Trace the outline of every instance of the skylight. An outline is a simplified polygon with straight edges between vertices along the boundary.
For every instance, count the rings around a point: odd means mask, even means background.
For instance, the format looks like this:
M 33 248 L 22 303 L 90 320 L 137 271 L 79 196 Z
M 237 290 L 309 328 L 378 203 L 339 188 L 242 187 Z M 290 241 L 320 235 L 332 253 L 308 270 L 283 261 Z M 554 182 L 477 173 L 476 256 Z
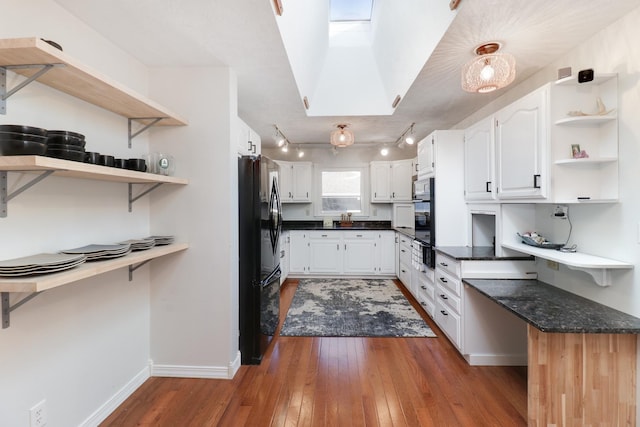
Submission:
M 330 15 L 329 20 L 332 22 L 359 21 L 370 21 L 371 19 L 373 4 L 373 0 L 330 0 Z

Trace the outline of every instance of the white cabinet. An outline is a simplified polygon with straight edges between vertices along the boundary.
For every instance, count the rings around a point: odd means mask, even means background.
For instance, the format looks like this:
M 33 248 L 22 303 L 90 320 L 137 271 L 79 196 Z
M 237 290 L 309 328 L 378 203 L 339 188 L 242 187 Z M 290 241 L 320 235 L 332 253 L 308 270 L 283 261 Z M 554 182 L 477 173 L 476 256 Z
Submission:
M 309 240 L 308 231 L 290 230 L 289 233 L 289 275 L 297 274 L 296 275 L 308 273 L 309 267 Z
M 496 178 L 497 198 L 502 199 L 523 199 L 546 198 L 549 179 L 547 171 L 547 146 L 549 141 L 548 126 L 548 112 L 549 86 L 545 85 L 497 112 L 495 116 L 496 126 L 495 132 L 496 154 Z
M 261 140 L 259 135 L 255 132 L 241 119 L 237 117 L 237 127 L 236 131 L 237 135 L 237 150 L 240 155 L 251 155 L 256 156 L 261 154 Z
M 433 135 L 429 135 L 417 143 L 417 158 L 418 180 L 423 180 L 432 176 L 434 172 L 433 151 L 434 140 Z
M 371 195 L 371 203 L 382 202 L 386 203 L 393 202 L 407 202 L 412 200 L 412 180 L 414 165 L 415 164 L 413 159 L 388 162 L 371 162 L 370 167 Z
M 467 201 L 490 200 L 494 198 L 495 193 L 494 170 L 494 139 L 493 135 L 494 123 L 493 117 L 491 116 L 476 123 L 465 130 L 464 135 L 464 154 L 465 198 Z
M 308 162 L 294 162 L 276 161 L 280 167 L 280 187 L 282 203 L 307 203 L 311 202 L 312 177 L 312 163 Z
M 309 233 L 309 273 L 332 274 L 338 274 L 342 273 L 343 265 L 343 252 L 341 248 L 342 239 L 340 233 L 313 231 Z
M 376 240 L 377 234 L 373 232 L 344 231 L 343 234 L 344 260 L 344 273 L 348 274 L 357 273 L 370 274 L 376 271 L 377 267 L 375 263 L 376 259 Z
M 280 236 L 279 244 L 280 250 L 280 263 L 281 275 L 280 284 L 283 284 L 289 274 L 289 231 L 283 231 Z
M 389 275 L 395 275 L 396 263 L 396 245 L 395 232 L 391 231 L 382 231 L 377 233 L 375 260 L 376 273 L 380 274 Z
M 412 285 L 411 284 L 412 256 L 412 239 L 404 234 L 398 233 L 399 246 L 398 261 L 398 277 L 407 289 L 411 290 Z

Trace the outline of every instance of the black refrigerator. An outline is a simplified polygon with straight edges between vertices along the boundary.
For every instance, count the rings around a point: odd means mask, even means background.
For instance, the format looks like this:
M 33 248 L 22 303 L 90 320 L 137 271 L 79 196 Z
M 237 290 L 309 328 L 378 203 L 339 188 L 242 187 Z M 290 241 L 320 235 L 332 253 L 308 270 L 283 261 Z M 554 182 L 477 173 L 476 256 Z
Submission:
M 280 256 L 279 240 L 282 223 L 281 202 L 279 191 L 279 166 L 269 158 L 262 156 L 241 156 L 238 165 L 239 235 L 239 344 L 242 364 L 260 364 L 267 347 L 274 335 L 279 321 Z

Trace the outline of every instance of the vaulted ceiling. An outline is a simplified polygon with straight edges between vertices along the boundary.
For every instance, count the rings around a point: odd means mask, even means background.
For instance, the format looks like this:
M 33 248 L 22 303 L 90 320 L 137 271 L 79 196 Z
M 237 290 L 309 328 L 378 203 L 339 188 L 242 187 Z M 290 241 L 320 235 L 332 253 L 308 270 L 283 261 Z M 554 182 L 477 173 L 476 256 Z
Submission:
M 220 0 L 55 0 L 60 4 L 114 43 L 149 66 L 167 66 L 224 65 L 232 67 L 237 72 L 239 89 L 239 114 L 262 138 L 264 146 L 273 146 L 274 123 L 280 128 L 293 143 L 328 143 L 329 133 L 338 123 L 348 122 L 356 135 L 356 144 L 392 143 L 414 121 L 416 136 L 421 137 L 436 129 L 447 129 L 500 95 L 501 91 L 481 95 L 464 92 L 460 85 L 460 70 L 463 64 L 473 57 L 473 48 L 485 41 L 502 41 L 504 50 L 514 55 L 517 62 L 517 84 L 626 13 L 640 6 L 640 0 L 582 0 L 578 2 L 551 0 L 462 0 L 458 9 L 452 13 L 453 19 L 396 108 L 390 115 L 350 115 L 308 116 L 302 101 L 304 94 L 299 91 L 278 26 L 271 0 L 224 1 Z M 406 14 L 394 17 L 395 24 L 403 31 L 415 31 L 416 39 L 397 45 L 398 49 L 424 49 L 419 36 L 424 29 Z M 285 14 L 301 5 L 329 4 L 329 0 L 282 0 Z M 388 8 L 395 0 L 374 0 Z M 434 3 L 448 4 L 450 0 L 429 0 Z M 327 21 L 325 12 L 319 18 Z

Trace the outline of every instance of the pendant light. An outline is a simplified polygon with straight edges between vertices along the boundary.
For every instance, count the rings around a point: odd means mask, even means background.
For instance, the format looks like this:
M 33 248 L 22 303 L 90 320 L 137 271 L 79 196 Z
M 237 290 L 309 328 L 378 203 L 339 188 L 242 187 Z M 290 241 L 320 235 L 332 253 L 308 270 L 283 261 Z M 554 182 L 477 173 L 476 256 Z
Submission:
M 338 124 L 337 127 L 338 129 L 331 132 L 330 139 L 330 143 L 335 146 L 343 148 L 349 146 L 353 144 L 355 140 L 353 132 L 347 129 L 348 124 Z
M 487 93 L 507 86 L 514 81 L 516 73 L 515 68 L 515 59 L 511 54 L 505 53 L 497 53 L 502 44 L 496 42 L 488 42 L 477 47 L 473 50 L 478 57 L 470 61 L 463 67 L 461 79 L 462 87 L 465 91 L 477 93 Z

